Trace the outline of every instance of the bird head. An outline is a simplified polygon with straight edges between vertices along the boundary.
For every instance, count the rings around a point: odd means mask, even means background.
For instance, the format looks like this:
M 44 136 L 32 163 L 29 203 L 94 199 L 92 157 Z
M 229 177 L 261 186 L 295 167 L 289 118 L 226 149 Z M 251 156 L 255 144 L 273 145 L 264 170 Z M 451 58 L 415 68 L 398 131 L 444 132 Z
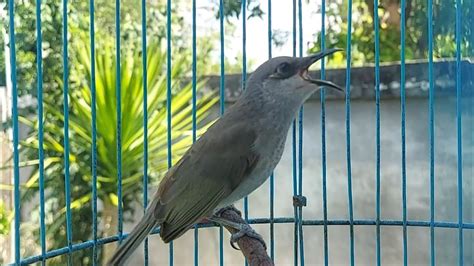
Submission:
M 325 50 L 315 54 L 304 57 L 291 57 L 283 56 L 270 59 L 258 67 L 249 79 L 249 90 L 253 89 L 260 93 L 267 95 L 277 102 L 280 102 L 285 99 L 300 104 L 306 100 L 309 96 L 323 86 L 340 91 L 344 91 L 341 87 L 329 81 L 314 78 L 309 75 L 308 68 L 316 62 L 325 57 L 334 53 L 343 50 L 338 48 L 334 48 Z M 254 84 L 259 84 L 259 86 L 250 86 Z

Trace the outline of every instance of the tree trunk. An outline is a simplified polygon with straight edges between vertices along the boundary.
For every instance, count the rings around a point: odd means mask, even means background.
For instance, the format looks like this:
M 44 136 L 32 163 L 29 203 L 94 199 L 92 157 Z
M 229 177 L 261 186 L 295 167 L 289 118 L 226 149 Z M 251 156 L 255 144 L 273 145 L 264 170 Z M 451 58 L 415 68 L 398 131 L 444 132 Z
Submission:
M 112 236 L 117 234 L 118 228 L 118 217 L 117 208 L 107 197 L 103 201 L 102 221 L 104 230 L 103 231 L 103 236 Z M 102 246 L 102 261 L 105 262 L 109 260 L 115 250 L 117 246 L 117 242 L 113 242 Z

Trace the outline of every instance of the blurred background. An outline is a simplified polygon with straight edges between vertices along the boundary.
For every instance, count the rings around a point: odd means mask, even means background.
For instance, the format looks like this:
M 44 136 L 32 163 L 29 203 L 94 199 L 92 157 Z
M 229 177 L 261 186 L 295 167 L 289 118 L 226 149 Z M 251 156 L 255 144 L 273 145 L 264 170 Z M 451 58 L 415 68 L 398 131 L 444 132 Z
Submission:
M 68 88 L 69 136 L 69 172 L 71 189 L 72 237 L 74 244 L 92 239 L 91 148 L 91 123 L 89 9 L 87 1 L 68 1 L 68 65 L 64 68 L 63 24 L 62 4 L 58 1 L 44 1 L 41 6 L 42 34 L 41 58 L 37 50 L 35 0 L 17 0 L 15 4 L 16 69 L 20 120 L 21 228 L 21 257 L 41 254 L 40 241 L 37 93 L 37 83 L 42 81 L 44 111 L 44 166 L 47 251 L 67 246 L 66 225 L 64 118 L 63 89 Z M 116 82 L 120 81 L 122 96 L 122 162 L 124 230 L 129 231 L 142 214 L 143 138 L 143 113 L 142 24 L 141 5 L 132 0 L 121 0 L 120 19 L 120 76 L 116 74 L 116 44 L 115 5 L 114 1 L 96 0 L 95 5 L 97 120 L 97 160 L 100 238 L 117 234 L 117 151 Z M 354 219 L 375 219 L 376 166 L 374 14 L 373 0 L 353 0 L 351 36 L 351 137 Z M 407 62 L 406 83 L 407 212 L 409 220 L 430 220 L 430 165 L 427 1 L 406 0 L 405 54 Z M 456 82 L 455 5 L 453 0 L 433 0 L 434 135 L 435 220 L 457 222 L 457 171 Z M 381 219 L 402 220 L 400 84 L 400 0 L 381 0 L 378 10 L 380 28 L 381 96 Z M 326 47 L 347 48 L 348 17 L 348 1 L 330 0 L 325 2 L 325 36 L 321 36 L 321 0 L 302 2 L 302 31 L 293 25 L 293 0 L 271 2 L 271 56 L 306 54 L 319 51 L 324 37 Z M 240 93 L 244 63 L 248 73 L 269 58 L 268 22 L 269 8 L 267 0 L 247 0 L 244 18 L 241 0 L 224 2 L 224 38 L 225 106 L 231 105 Z M 152 194 L 167 168 L 166 117 L 166 0 L 146 0 L 149 190 Z M 191 100 L 192 54 L 192 1 L 173 0 L 171 10 L 171 54 L 173 163 L 177 161 L 192 142 Z M 9 22 L 8 5 L 3 0 L 0 4 L 0 115 L 1 119 L 0 218 L 0 264 L 13 261 L 13 186 L 12 171 L 10 54 L 8 32 Z M 198 136 L 219 116 L 219 90 L 221 65 L 219 0 L 197 1 L 197 46 Z M 473 186 L 474 122 L 473 114 L 474 66 L 473 0 L 463 0 L 461 35 L 463 179 L 464 222 L 473 223 Z M 327 190 L 328 219 L 348 219 L 345 105 L 344 96 L 328 92 L 326 105 Z M 323 220 L 322 206 L 321 100 L 318 92 L 305 105 L 303 121 L 303 194 L 309 199 L 302 216 L 306 219 Z M 292 192 L 292 141 L 289 137 L 283 158 L 275 172 L 275 217 L 293 217 Z M 413 265 L 430 264 L 430 232 L 428 227 L 408 227 L 408 262 Z M 382 264 L 399 266 L 403 261 L 402 226 L 381 228 Z M 358 265 L 373 265 L 376 260 L 376 236 L 374 226 L 355 226 L 355 260 Z M 349 228 L 345 226 L 329 226 L 329 261 L 331 265 L 348 265 L 350 260 Z M 436 228 L 436 261 L 438 265 L 457 265 L 457 230 Z M 278 224 L 275 228 L 275 265 L 293 265 L 293 224 Z M 323 226 L 304 226 L 306 263 L 310 265 L 324 264 Z M 218 228 L 199 230 L 199 260 L 202 265 L 219 264 L 219 245 Z M 269 182 L 249 197 L 249 214 L 250 218 L 269 217 Z M 326 77 L 341 86 L 346 86 L 346 52 L 333 54 L 326 62 Z M 174 243 L 174 262 L 178 265 L 193 264 L 193 233 L 189 232 Z M 150 240 L 150 264 L 155 265 L 169 263 L 168 248 L 155 235 Z M 474 230 L 464 230 L 464 261 L 468 266 L 474 263 Z M 241 252 L 230 249 L 226 231 L 223 244 L 225 265 L 243 265 Z M 73 252 L 73 264 L 92 265 L 92 248 Z M 113 243 L 101 247 L 99 257 L 102 262 L 117 245 Z M 49 265 L 65 265 L 68 256 L 64 255 L 47 260 Z M 138 249 L 129 265 L 143 264 L 143 249 Z M 257 231 L 269 240 L 269 225 L 254 225 Z M 244 61 L 242 19 L 246 21 L 246 52 Z M 41 59 L 43 66 L 42 80 L 38 79 L 36 64 Z M 312 76 L 320 76 L 317 63 Z

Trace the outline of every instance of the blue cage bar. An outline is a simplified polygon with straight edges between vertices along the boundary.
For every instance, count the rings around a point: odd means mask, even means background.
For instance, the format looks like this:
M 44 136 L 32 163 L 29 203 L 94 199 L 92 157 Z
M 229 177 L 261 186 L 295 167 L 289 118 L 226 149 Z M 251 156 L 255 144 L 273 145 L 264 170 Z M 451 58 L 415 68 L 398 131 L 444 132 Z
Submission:
M 462 112 L 461 29 L 462 19 L 461 0 L 456 0 L 455 10 L 456 86 L 457 192 L 458 221 L 447 222 L 435 220 L 435 82 L 433 66 L 433 0 L 427 0 L 428 64 L 429 96 L 428 116 L 430 216 L 429 221 L 409 220 L 407 216 L 406 99 L 406 74 L 405 51 L 406 37 L 405 8 L 401 8 L 400 29 L 400 94 L 402 210 L 402 220 L 386 220 L 381 217 L 381 160 L 380 71 L 379 0 L 373 1 L 375 43 L 374 47 L 375 59 L 375 145 L 376 167 L 374 175 L 376 187 L 376 220 L 358 219 L 354 218 L 351 155 L 351 61 L 352 35 L 347 33 L 345 84 L 345 117 L 348 219 L 328 219 L 326 121 L 326 93 L 323 87 L 320 93 L 321 107 L 321 151 L 322 219 L 303 219 L 303 205 L 294 204 L 294 217 L 275 217 L 275 175 L 271 175 L 269 185 L 269 217 L 249 218 L 249 198 L 244 198 L 244 218 L 251 224 L 269 224 L 269 254 L 273 260 L 279 256 L 275 251 L 275 224 L 294 225 L 293 251 L 294 265 L 305 265 L 304 226 L 323 226 L 323 243 L 324 265 L 330 265 L 328 226 L 347 226 L 349 233 L 349 250 L 350 264 L 355 266 L 354 226 L 374 226 L 376 246 L 376 265 L 382 265 L 381 227 L 402 227 L 403 264 L 408 266 L 408 227 L 429 227 L 430 235 L 429 255 L 431 265 L 435 265 L 435 228 L 450 228 L 458 231 L 457 256 L 459 266 L 464 265 L 464 230 L 474 230 L 474 223 L 463 221 L 463 195 Z M 68 24 L 68 0 L 62 0 L 62 47 L 64 115 L 64 192 L 66 196 L 66 224 L 67 246 L 53 250 L 47 250 L 45 219 L 43 93 L 43 60 L 36 61 L 37 79 L 37 100 L 39 159 L 40 237 L 41 253 L 30 257 L 21 257 L 22 241 L 20 231 L 21 220 L 19 143 L 17 74 L 15 36 L 15 0 L 8 0 L 10 58 L 12 93 L 14 208 L 14 265 L 25 265 L 35 263 L 46 265 L 48 259 L 62 255 L 68 255 L 68 265 L 72 264 L 73 253 L 80 250 L 93 249 L 93 265 L 98 265 L 98 247 L 116 241 L 121 242 L 127 235 L 123 230 L 123 213 L 122 204 L 118 205 L 118 226 L 116 235 L 103 238 L 98 238 L 97 192 L 97 152 L 96 87 L 95 64 L 91 64 L 90 86 L 91 90 L 92 142 L 91 158 L 92 174 L 92 229 L 93 239 L 82 243 L 73 243 L 72 235 L 74 230 L 71 215 L 71 194 L 69 164 L 69 110 L 68 95 L 69 91 Z M 147 90 L 147 35 L 146 0 L 141 0 L 141 38 L 143 81 L 143 208 L 148 204 L 148 129 Z M 172 0 L 167 0 L 166 5 L 167 28 L 166 56 L 167 160 L 168 168 L 172 167 L 172 85 L 172 33 L 171 22 Z M 303 109 L 301 109 L 291 131 L 292 149 L 292 169 L 293 197 L 303 199 Z M 197 34 L 197 0 L 192 0 L 192 138 L 194 143 L 197 137 Z M 121 80 L 116 78 L 116 127 L 118 199 L 122 203 L 122 139 Z M 220 54 L 219 113 L 223 114 L 225 110 L 225 61 L 224 0 L 218 0 Z M 303 9 L 302 0 L 293 0 L 292 21 L 292 40 L 293 56 L 303 56 Z M 242 1 L 242 85 L 244 90 L 247 77 L 246 11 L 248 7 L 246 1 Z M 116 76 L 121 74 L 121 57 L 120 0 L 115 0 L 116 52 Z M 38 58 L 42 59 L 42 41 L 41 0 L 36 0 L 36 49 Z M 89 0 L 89 19 L 90 61 L 95 62 L 94 0 Z M 199 265 L 199 229 L 215 226 L 212 224 L 197 224 L 194 228 L 194 265 Z M 272 1 L 268 0 L 267 22 L 268 26 L 268 58 L 272 58 Z M 321 49 L 326 49 L 326 1 L 322 0 L 321 10 Z M 219 265 L 224 265 L 223 228 L 219 227 Z M 352 32 L 352 0 L 347 0 L 347 13 L 348 33 Z M 173 243 L 169 244 L 169 265 L 174 265 Z M 149 263 L 148 238 L 144 246 L 145 266 Z M 321 79 L 326 78 L 325 63 L 321 60 Z M 405 7 L 407 0 L 401 0 L 401 7 Z M 159 233 L 159 227 L 152 232 Z

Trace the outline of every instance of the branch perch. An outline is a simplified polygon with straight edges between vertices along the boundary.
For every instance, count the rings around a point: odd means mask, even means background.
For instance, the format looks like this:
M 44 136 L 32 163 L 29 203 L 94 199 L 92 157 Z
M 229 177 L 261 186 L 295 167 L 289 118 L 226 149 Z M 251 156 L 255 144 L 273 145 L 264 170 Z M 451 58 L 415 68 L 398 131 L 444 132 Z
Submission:
M 268 255 L 265 248 L 261 242 L 253 238 L 246 236 L 242 236 L 237 242 L 237 244 L 250 265 L 253 266 L 273 266 L 274 264 L 271 259 Z M 247 224 L 245 220 L 243 219 L 239 213 L 232 209 L 225 209 L 219 216 L 237 223 Z M 224 227 L 232 234 L 236 233 L 239 231 L 230 227 Z

